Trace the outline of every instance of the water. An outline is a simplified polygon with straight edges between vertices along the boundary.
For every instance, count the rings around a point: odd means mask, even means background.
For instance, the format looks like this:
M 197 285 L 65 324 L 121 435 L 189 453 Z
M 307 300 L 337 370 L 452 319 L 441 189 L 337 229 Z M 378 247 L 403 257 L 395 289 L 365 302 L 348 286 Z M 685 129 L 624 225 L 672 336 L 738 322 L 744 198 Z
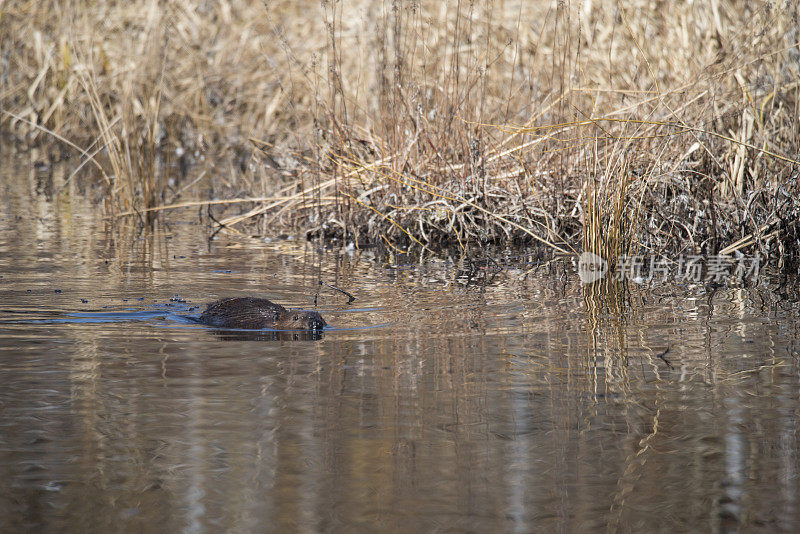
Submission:
M 524 256 L 512 258 L 508 266 L 469 269 L 442 256 L 418 264 L 365 251 L 320 250 L 303 242 L 262 240 L 222 234 L 212 241 L 195 212 L 176 213 L 143 231 L 133 220 L 111 225 L 85 199 L 93 193 L 77 182 L 54 194 L 65 176 L 39 176 L 18 159 L 0 179 L 0 531 L 165 532 L 329 532 L 744 531 L 795 532 L 800 526 L 797 428 L 800 409 L 798 303 L 776 293 L 779 280 L 754 289 L 716 289 L 675 285 L 631 292 L 621 301 L 586 297 L 570 264 L 540 264 Z M 314 299 L 330 326 L 318 341 L 266 335 L 259 339 L 211 330 L 186 319 L 215 297 L 258 294 L 285 305 L 313 309 Z M 316 285 L 321 279 L 358 297 L 350 306 L 342 294 Z

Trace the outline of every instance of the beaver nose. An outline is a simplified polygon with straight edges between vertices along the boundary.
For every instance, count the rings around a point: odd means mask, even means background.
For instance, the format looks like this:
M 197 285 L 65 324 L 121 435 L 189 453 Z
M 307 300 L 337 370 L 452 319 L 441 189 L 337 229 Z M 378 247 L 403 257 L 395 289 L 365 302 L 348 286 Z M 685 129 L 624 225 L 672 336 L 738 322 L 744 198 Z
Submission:
M 310 320 L 310 330 L 321 331 L 326 324 L 325 320 L 320 316 L 318 315 Z

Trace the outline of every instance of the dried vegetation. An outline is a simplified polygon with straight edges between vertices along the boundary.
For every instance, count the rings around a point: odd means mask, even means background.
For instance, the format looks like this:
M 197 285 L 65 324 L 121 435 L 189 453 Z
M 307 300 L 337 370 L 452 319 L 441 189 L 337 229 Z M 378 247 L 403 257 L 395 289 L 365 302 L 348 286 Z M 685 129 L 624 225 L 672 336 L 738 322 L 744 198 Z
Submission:
M 394 248 L 487 243 L 539 243 L 557 251 L 591 250 L 608 257 L 643 251 L 666 253 L 760 253 L 777 262 L 798 257 L 800 206 L 800 8 L 795 2 L 670 2 L 571 2 L 247 2 L 234 0 L 102 2 L 0 2 L 0 103 L 3 129 L 28 143 L 78 145 L 81 164 L 94 169 L 106 185 L 106 205 L 113 215 L 156 213 L 170 206 L 215 202 L 218 222 L 229 228 L 255 223 L 265 232 L 284 225 L 361 245 L 378 240 Z M 204 170 L 196 181 L 183 178 L 180 170 L 198 162 Z M 192 189 L 193 201 L 178 203 Z

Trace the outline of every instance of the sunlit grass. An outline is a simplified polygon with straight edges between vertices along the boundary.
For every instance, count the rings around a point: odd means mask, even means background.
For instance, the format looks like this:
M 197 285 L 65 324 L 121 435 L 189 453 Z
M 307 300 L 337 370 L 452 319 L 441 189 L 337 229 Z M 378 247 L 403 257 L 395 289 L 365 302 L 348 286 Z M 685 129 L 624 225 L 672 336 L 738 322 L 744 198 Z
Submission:
M 535 243 L 564 253 L 586 248 L 609 258 L 638 251 L 755 252 L 781 259 L 800 248 L 798 164 L 800 65 L 798 5 L 717 0 L 654 10 L 649 2 L 321 2 L 220 2 L 14 2 L 0 8 L 0 37 L 5 54 L 0 87 L 3 128 L 32 143 L 63 145 L 58 136 L 82 147 L 100 168 L 110 214 L 152 214 L 186 202 L 169 193 L 169 157 L 204 162 L 211 198 L 190 201 L 220 203 L 219 194 L 237 196 L 217 222 L 230 227 L 258 222 L 264 229 L 292 225 L 314 236 L 336 237 L 358 245 L 378 241 L 401 249 L 482 243 Z

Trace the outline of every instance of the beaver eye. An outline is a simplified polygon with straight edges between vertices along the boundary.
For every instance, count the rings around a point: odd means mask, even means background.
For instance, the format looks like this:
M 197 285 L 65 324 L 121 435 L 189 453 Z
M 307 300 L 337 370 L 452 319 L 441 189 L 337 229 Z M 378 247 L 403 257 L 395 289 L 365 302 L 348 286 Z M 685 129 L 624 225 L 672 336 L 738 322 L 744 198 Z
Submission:
M 294 315 L 294 316 L 293 320 L 296 321 L 300 320 L 299 319 L 299 315 Z

